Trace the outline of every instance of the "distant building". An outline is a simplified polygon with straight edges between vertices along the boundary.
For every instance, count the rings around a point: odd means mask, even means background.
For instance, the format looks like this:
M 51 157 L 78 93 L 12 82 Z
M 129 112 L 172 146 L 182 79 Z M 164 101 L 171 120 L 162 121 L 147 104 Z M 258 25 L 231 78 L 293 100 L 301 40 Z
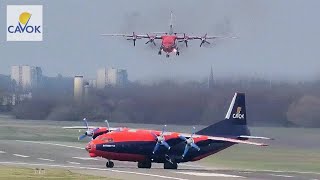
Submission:
M 15 81 L 16 82 L 16 86 L 23 91 L 30 91 L 30 90 L 39 86 L 41 82 L 42 78 L 42 71 L 40 67 L 29 66 L 27 65 L 21 65 L 23 66 L 17 65 L 19 66 L 12 66 L 11 69 L 11 79 Z
M 90 87 L 93 88 L 97 88 L 97 80 L 89 80 L 88 82 Z
M 83 76 L 75 76 L 74 79 L 74 100 L 78 102 L 81 102 L 83 97 L 84 83 Z
M 210 74 L 208 78 L 208 88 L 211 89 L 214 87 L 214 83 L 213 72 L 212 65 L 211 68 Z
M 97 88 L 102 89 L 106 87 L 107 86 L 124 86 L 127 84 L 128 80 L 128 76 L 127 71 L 123 69 L 109 68 L 102 68 L 97 71 L 97 78 L 96 85 L 97 83 Z

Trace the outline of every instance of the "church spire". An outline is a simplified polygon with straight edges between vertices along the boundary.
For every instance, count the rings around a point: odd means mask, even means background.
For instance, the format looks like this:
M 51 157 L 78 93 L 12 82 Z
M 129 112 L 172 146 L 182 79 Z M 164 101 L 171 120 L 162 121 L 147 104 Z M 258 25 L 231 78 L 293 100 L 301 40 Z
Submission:
M 214 84 L 213 71 L 212 66 L 211 64 L 211 69 L 209 78 L 208 79 L 208 88 L 211 88 L 209 89 L 213 88 Z

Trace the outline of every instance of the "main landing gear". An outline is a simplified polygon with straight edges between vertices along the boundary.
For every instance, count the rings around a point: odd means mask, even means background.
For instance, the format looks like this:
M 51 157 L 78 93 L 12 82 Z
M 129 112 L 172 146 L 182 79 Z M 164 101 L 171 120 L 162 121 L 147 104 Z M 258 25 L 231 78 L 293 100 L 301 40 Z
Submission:
M 109 160 L 106 164 L 106 167 L 109 168 L 113 168 L 114 167 L 114 163 L 113 162 Z
M 164 164 L 164 169 L 177 169 L 178 168 L 178 164 L 176 162 L 172 162 L 166 161 Z
M 150 160 L 145 160 L 147 161 L 142 161 L 138 162 L 138 168 L 145 168 L 150 169 L 152 164 Z

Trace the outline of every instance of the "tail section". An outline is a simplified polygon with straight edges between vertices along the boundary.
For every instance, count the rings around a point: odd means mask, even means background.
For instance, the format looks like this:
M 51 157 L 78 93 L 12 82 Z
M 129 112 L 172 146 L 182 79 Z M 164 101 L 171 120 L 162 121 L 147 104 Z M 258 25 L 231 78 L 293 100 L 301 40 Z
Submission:
M 171 10 L 170 17 L 170 22 L 169 29 L 169 33 L 171 36 L 174 32 L 173 31 L 173 13 Z
M 247 126 L 246 115 L 246 111 L 245 94 L 243 93 L 235 93 L 228 110 L 224 120 L 209 126 L 203 129 L 196 133 L 197 134 L 201 135 L 220 136 L 237 136 L 244 135 L 249 136 L 250 132 Z

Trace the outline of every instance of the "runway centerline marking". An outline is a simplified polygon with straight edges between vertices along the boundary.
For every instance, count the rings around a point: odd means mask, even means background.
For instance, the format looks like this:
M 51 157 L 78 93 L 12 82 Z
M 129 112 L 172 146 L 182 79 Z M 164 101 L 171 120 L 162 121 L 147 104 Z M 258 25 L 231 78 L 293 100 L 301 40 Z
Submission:
M 0 150 L 0 154 L 3 154 L 7 152 L 1 151 Z
M 14 156 L 28 158 L 26 157 L 31 157 L 29 156 L 18 154 L 13 154 Z
M 37 159 L 45 161 L 50 161 L 51 162 L 55 161 L 55 160 L 43 158 L 37 158 Z
M 246 178 L 246 177 L 234 175 L 227 174 L 209 173 L 193 172 L 175 172 L 177 173 L 196 176 L 212 177 L 219 177 L 234 178 Z
M 295 176 L 286 175 L 282 175 L 274 174 L 270 174 L 269 175 L 278 177 L 282 177 L 291 178 Z
M 6 164 L 21 165 L 38 166 L 58 167 L 68 168 L 81 169 L 94 170 L 105 171 L 116 172 L 120 173 L 133 174 L 145 176 L 156 177 L 166 179 L 183 180 L 188 180 L 190 179 L 181 178 L 166 176 L 165 176 L 154 174 L 143 173 L 128 171 L 117 170 L 109 169 L 95 168 L 91 167 L 73 166 L 60 165 L 56 164 L 49 164 L 33 163 L 15 162 L 0 162 L 0 164 Z
M 67 162 L 71 164 L 75 164 L 79 165 L 81 163 L 76 162 L 68 161 Z
M 33 143 L 38 144 L 51 145 L 64 147 L 73 148 L 80 149 L 84 150 L 86 148 L 80 147 L 67 145 L 61 144 L 51 143 L 43 142 L 31 141 L 19 140 L 15 140 L 19 142 Z
M 95 161 L 100 160 L 96 158 L 84 157 L 71 157 L 75 159 L 86 160 L 97 160 Z

